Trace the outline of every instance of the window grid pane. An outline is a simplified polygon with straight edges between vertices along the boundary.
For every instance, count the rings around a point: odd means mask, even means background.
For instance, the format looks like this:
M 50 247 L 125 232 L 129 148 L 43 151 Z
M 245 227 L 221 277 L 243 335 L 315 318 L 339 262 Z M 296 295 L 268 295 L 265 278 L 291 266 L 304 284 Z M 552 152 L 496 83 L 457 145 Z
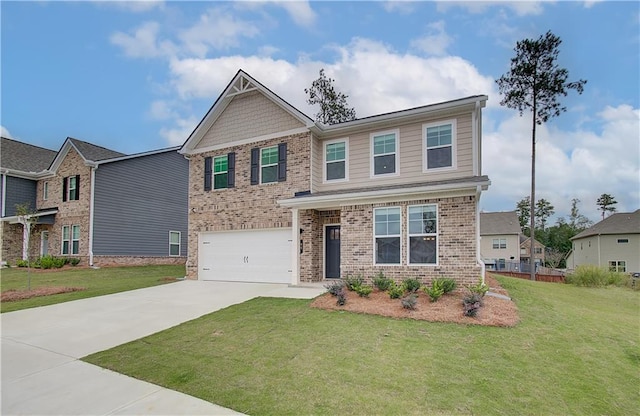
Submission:
M 340 161 L 345 159 L 345 145 L 344 141 L 339 143 L 326 144 L 326 162 L 336 161 Z
M 228 163 L 227 156 L 223 156 L 219 157 L 214 158 L 214 173 L 224 173 L 228 171 Z
M 278 161 L 278 146 L 266 148 L 261 149 L 261 166 L 277 165 Z
M 437 264 L 437 207 L 434 205 L 425 205 L 423 206 L 414 206 L 408 208 L 409 257 L 409 264 Z
M 391 154 L 395 153 L 395 133 L 390 133 L 392 134 L 388 134 L 374 137 L 374 155 L 378 155 Z
M 446 125 L 431 127 L 427 127 L 427 146 L 431 148 L 431 147 L 451 145 L 452 141 L 452 127 L 450 123 Z

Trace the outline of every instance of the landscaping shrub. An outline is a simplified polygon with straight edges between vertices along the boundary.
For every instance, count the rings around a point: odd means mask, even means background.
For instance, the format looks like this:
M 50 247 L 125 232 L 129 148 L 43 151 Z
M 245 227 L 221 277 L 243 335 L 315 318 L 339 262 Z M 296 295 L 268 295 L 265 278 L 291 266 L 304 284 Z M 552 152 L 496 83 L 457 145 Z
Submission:
M 29 266 L 29 262 L 26 260 L 21 260 L 23 259 L 16 261 L 16 266 L 19 267 L 27 267 Z
M 353 291 L 355 291 L 357 287 L 363 286 L 364 282 L 364 278 L 360 275 L 358 275 L 353 277 L 349 276 L 345 277 L 344 281 L 346 286 L 348 290 Z
M 403 285 L 398 285 L 397 283 L 393 282 L 392 282 L 389 287 L 387 291 L 391 299 L 397 299 L 401 297 L 404 293 L 404 289 Z
M 337 298 L 337 305 L 342 306 L 346 304 L 346 291 L 345 287 L 343 287 L 338 291 Z
M 577 267 L 574 272 L 565 276 L 565 282 L 571 284 L 578 286 L 597 287 L 612 285 L 620 286 L 626 283 L 627 279 L 630 279 L 623 273 L 610 271 L 605 268 L 592 265 L 582 265 Z
M 78 258 L 72 258 L 68 260 L 72 267 L 73 265 L 74 267 L 77 266 L 80 262 L 81 260 Z
M 484 295 L 488 292 L 489 288 L 489 286 L 479 281 L 477 284 L 473 285 L 467 286 L 467 289 L 473 294 L 475 293 L 480 295 L 480 297 L 484 297 Z
M 463 312 L 465 316 L 475 317 L 479 310 L 482 305 L 482 298 L 483 296 L 478 293 L 471 293 L 463 298 Z
M 344 288 L 345 284 L 343 281 L 338 280 L 332 282 L 325 285 L 324 286 L 330 294 L 334 296 L 338 296 L 338 295 L 343 288 Z
M 380 271 L 373 280 L 373 283 L 375 287 L 381 291 L 387 291 L 393 282 L 393 280 L 389 278 L 386 277 L 382 271 Z
M 420 288 L 422 285 L 420 281 L 418 279 L 414 278 L 406 278 L 408 279 L 404 279 L 403 284 L 404 289 L 408 292 L 413 293 L 417 292 Z
M 355 288 L 356 293 L 361 297 L 369 297 L 369 296 L 373 291 L 373 287 L 368 285 L 362 285 Z
M 444 294 L 447 294 L 455 290 L 457 286 L 457 284 L 455 280 L 450 278 L 438 278 L 433 281 L 434 285 L 437 281 L 437 283 L 442 290 L 443 290 Z
M 445 293 L 441 283 L 437 280 L 433 280 L 431 288 L 425 286 L 423 289 L 425 292 L 429 297 L 431 302 L 435 302 Z
M 402 298 L 401 302 L 404 309 L 414 310 L 416 309 L 418 297 L 415 293 L 410 293 L 409 295 L 403 298 Z

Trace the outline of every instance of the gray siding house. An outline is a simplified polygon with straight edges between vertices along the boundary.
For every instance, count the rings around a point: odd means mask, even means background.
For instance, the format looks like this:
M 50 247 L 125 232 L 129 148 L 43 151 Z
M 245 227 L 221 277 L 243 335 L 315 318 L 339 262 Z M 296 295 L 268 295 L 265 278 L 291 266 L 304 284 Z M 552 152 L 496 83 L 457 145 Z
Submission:
M 38 152 L 40 164 L 28 165 L 29 155 L 35 152 L 32 145 L 2 138 L 2 262 L 12 262 L 26 258 L 28 252 L 31 258 L 47 255 L 81 258 L 81 264 L 96 266 L 127 264 L 185 264 L 187 252 L 187 215 L 188 161 L 177 153 L 178 147 L 128 155 L 68 137 L 58 152 L 43 149 Z M 32 215 L 38 218 L 33 232 L 26 238 L 25 228 L 16 214 L 15 204 L 29 202 Z

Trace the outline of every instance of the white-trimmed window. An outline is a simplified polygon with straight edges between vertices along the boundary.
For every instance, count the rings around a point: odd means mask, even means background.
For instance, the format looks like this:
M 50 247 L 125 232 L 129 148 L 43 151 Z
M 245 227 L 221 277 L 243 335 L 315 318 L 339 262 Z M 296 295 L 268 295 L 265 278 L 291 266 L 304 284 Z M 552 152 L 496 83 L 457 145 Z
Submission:
M 610 271 L 619 272 L 626 272 L 626 262 L 624 261 L 609 261 L 609 269 Z
M 374 228 L 375 264 L 401 264 L 401 209 L 398 207 L 390 207 L 388 208 L 374 208 Z
M 77 177 L 73 176 L 72 176 L 68 178 L 68 195 L 67 200 L 71 201 L 73 200 L 77 200 Z
M 324 147 L 324 181 L 339 181 L 348 180 L 348 139 L 340 139 L 331 141 L 325 142 Z
M 620 244 L 624 244 L 629 243 L 629 239 L 627 238 L 619 238 L 621 239 L 617 239 L 617 243 Z
M 456 151 L 455 147 L 456 141 L 456 120 L 450 120 L 445 122 L 433 123 L 423 125 L 424 143 L 424 171 L 436 169 L 454 168 L 456 164 L 455 155 Z
M 46 180 L 43 184 L 43 200 L 47 200 L 48 199 L 49 187 L 49 182 L 47 181 Z
M 75 225 L 69 226 L 67 225 L 62 227 L 62 247 L 61 254 L 64 255 L 74 254 L 75 255 L 79 254 L 80 234 L 80 225 Z
M 273 146 L 260 149 L 260 183 L 270 183 L 278 181 L 278 146 Z
M 492 239 L 492 248 L 495 249 L 506 249 L 507 247 L 506 239 L 502 238 Z
M 177 231 L 169 231 L 169 255 L 172 256 L 180 256 L 181 252 L 181 232 Z
M 399 147 L 398 143 L 399 131 L 397 130 L 375 133 L 371 134 L 371 176 L 388 175 L 399 174 Z
M 433 204 L 426 205 L 408 206 L 408 222 L 409 258 L 408 260 L 409 264 L 422 264 L 433 265 L 437 264 L 438 253 L 437 246 L 437 205 Z
M 228 187 L 228 155 L 213 157 L 213 177 L 214 189 L 224 189 Z

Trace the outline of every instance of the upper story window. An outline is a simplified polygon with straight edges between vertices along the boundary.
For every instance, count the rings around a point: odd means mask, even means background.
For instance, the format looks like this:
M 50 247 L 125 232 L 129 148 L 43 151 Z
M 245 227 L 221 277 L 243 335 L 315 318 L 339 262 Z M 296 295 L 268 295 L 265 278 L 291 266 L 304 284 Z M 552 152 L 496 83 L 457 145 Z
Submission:
M 492 242 L 492 248 L 495 249 L 506 249 L 507 247 L 506 239 L 493 239 Z
M 346 180 L 348 179 L 347 172 L 347 160 L 348 146 L 346 138 L 334 141 L 326 142 L 324 145 L 324 162 L 325 166 L 324 173 L 324 177 L 325 181 L 333 181 Z
M 79 200 L 80 175 L 75 175 L 77 176 L 72 176 L 63 178 L 62 194 L 62 198 L 63 202 L 68 201 Z
M 389 208 L 374 208 L 375 260 L 375 264 L 400 264 L 401 255 L 400 254 L 401 245 L 400 241 L 401 235 L 401 209 L 398 207 L 393 207 Z
M 622 239 L 617 239 L 617 243 L 621 244 L 628 243 L 629 241 L 629 239 L 627 238 L 620 238 Z
M 49 182 L 47 181 L 46 180 L 43 184 L 43 200 L 47 200 L 48 199 L 49 187 Z
M 226 155 L 211 157 L 206 157 L 204 160 L 205 164 L 204 169 L 204 190 L 209 192 L 212 188 L 217 189 L 233 188 L 235 185 L 235 153 L 231 152 Z
M 214 168 L 213 173 L 213 177 L 214 189 L 223 189 L 228 187 L 228 155 L 216 157 L 213 160 Z
M 408 206 L 408 213 L 409 256 L 409 264 L 437 264 L 437 205 L 421 205 L 419 206 Z
M 428 124 L 423 125 L 424 138 L 425 142 L 424 169 L 425 171 L 429 170 L 455 167 L 455 151 L 456 121 L 451 119 L 450 121 Z
M 287 143 L 282 143 L 278 145 L 261 148 L 253 148 L 251 151 L 251 184 L 253 185 L 286 181 L 287 161 Z
M 371 134 L 372 159 L 371 166 L 371 176 L 397 174 L 399 170 L 398 167 L 399 156 L 398 147 L 398 130 Z

